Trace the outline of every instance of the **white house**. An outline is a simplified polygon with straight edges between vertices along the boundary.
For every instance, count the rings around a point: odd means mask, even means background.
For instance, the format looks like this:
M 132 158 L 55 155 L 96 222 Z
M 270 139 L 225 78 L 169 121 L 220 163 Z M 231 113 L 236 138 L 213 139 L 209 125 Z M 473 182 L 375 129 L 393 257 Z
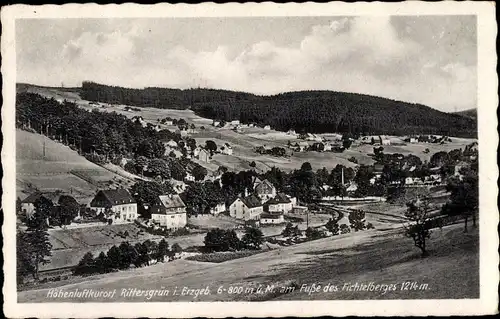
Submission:
M 260 219 L 260 216 L 263 212 L 263 206 L 260 200 L 254 195 L 243 198 L 239 197 L 231 204 L 229 208 L 230 216 L 234 218 L 247 221 L 250 220 L 256 220 Z
M 264 125 L 264 130 L 271 130 L 271 126 L 270 125 L 266 125 L 265 127 Z
M 418 138 L 414 137 L 410 137 L 409 142 L 412 143 L 418 143 Z
M 174 141 L 174 140 L 170 140 L 164 144 L 166 145 L 164 146 L 167 146 L 171 148 L 177 148 L 178 146 L 177 142 Z
M 220 121 L 214 120 L 212 124 L 212 125 L 216 127 L 220 125 Z
M 275 197 L 269 200 L 265 203 L 265 205 L 270 213 L 287 213 L 291 212 L 293 207 L 292 205 L 292 201 L 283 193 L 278 193 Z
M 165 120 L 164 124 L 168 126 L 172 126 L 173 125 L 173 121 L 171 120 Z
M 240 121 L 238 120 L 232 120 L 231 123 L 231 125 L 236 126 L 236 125 L 240 125 Z
M 195 181 L 195 177 L 189 172 L 186 172 L 186 175 L 184 179 L 186 181 L 194 182 Z
M 304 141 L 300 141 L 302 142 L 298 143 L 300 153 L 301 152 L 302 152 L 306 151 L 309 147 L 309 146 L 308 142 Z
M 262 203 L 276 196 L 276 189 L 273 184 L 266 179 L 265 180 L 255 186 L 254 190 L 255 194 L 259 197 Z
M 181 137 L 187 137 L 188 135 L 188 131 L 186 130 L 181 130 L 180 133 Z
M 323 146 L 324 144 L 324 149 L 322 149 L 326 152 L 327 151 L 331 151 L 332 149 L 332 145 L 329 143 L 324 143 Z
M 268 214 L 264 213 L 260 215 L 260 223 L 261 225 L 268 224 L 281 224 L 285 223 L 284 215 L 282 214 Z
M 225 211 L 226 211 L 226 204 L 224 203 L 219 203 L 214 207 L 210 208 L 210 214 L 214 215 L 216 216 Z
M 295 130 L 291 129 L 285 134 L 289 135 L 296 136 L 297 134 Z
M 126 189 L 111 189 L 107 190 L 101 190 L 97 193 L 89 204 L 90 208 L 95 210 L 98 214 L 105 213 L 109 210 L 114 213 L 109 216 L 108 217 L 115 221 L 132 221 L 138 218 L 137 204 L 135 200 Z
M 391 145 L 391 140 L 389 139 L 382 139 L 381 142 L 382 145 Z
M 198 159 L 203 162 L 208 163 L 210 160 L 210 154 L 207 150 L 203 149 L 200 149 L 197 155 Z
M 173 229 L 173 230 L 185 227 L 187 223 L 186 205 L 184 203 L 178 195 L 161 195 L 157 197 L 159 198 L 158 202 L 150 207 L 151 215 L 151 220 L 155 223 L 159 225 L 168 229 Z
M 352 183 L 347 187 L 346 191 L 349 192 L 355 192 L 358 188 L 357 184 L 356 183 Z
M 226 142 L 222 148 L 221 146 L 221 152 L 222 154 L 231 155 L 233 154 L 233 150 L 231 146 L 227 143 Z
M 412 177 L 406 177 L 405 180 L 405 185 L 413 185 L 414 183 L 414 181 Z

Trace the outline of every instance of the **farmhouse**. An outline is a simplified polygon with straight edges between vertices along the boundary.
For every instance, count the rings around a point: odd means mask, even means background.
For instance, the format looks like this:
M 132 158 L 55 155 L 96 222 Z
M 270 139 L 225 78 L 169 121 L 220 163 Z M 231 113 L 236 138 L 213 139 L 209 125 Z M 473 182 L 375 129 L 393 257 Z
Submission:
M 35 208 L 34 203 L 39 199 L 43 197 L 44 198 L 52 202 L 53 206 L 58 206 L 61 195 L 65 195 L 60 191 L 53 192 L 37 192 L 30 195 L 28 197 L 21 201 L 21 209 L 24 214 L 30 219 L 33 215 Z
M 331 151 L 332 149 L 332 145 L 329 143 L 325 143 L 323 144 L 324 146 L 323 150 L 326 152 L 327 151 Z
M 216 120 L 214 120 L 212 124 L 212 126 L 216 127 L 220 125 L 220 121 Z
M 158 197 L 159 201 L 151 207 L 151 220 L 155 223 L 159 225 L 168 229 L 173 229 L 173 230 L 185 227 L 187 223 L 186 205 L 184 203 L 181 199 L 179 195 L 160 195 Z
M 391 145 L 391 140 L 386 138 L 382 138 L 384 139 L 381 139 L 381 145 Z
M 228 155 L 232 155 L 233 151 L 232 147 L 227 143 L 225 143 L 224 146 L 221 147 L 221 153 L 224 154 Z
M 283 193 L 278 193 L 275 197 L 269 200 L 265 203 L 265 206 L 269 212 L 274 213 L 280 212 L 281 213 L 288 213 L 292 210 L 293 206 L 292 205 L 292 201 Z
M 264 125 L 264 130 L 271 130 L 271 126 L 270 125 L 266 125 L 265 127 Z
M 197 155 L 199 160 L 203 162 L 208 163 L 210 160 L 210 155 L 208 151 L 204 149 L 200 149 Z
M 231 123 L 231 125 L 236 126 L 236 125 L 240 125 L 240 121 L 238 120 L 232 120 Z
M 239 197 L 231 204 L 229 208 L 230 216 L 234 218 L 247 221 L 250 220 L 258 220 L 263 212 L 263 206 L 259 198 L 254 195 L 243 198 Z
M 214 215 L 216 216 L 225 211 L 226 211 L 226 204 L 222 202 L 223 203 L 219 203 L 214 207 L 210 208 L 210 214 Z
M 254 190 L 255 194 L 259 197 L 262 202 L 264 202 L 276 196 L 276 189 L 273 184 L 266 179 L 260 183 L 255 186 Z
M 193 182 L 195 181 L 195 177 L 189 172 L 186 172 L 186 175 L 184 179 L 186 181 Z
M 108 190 L 99 190 L 98 192 L 90 203 L 90 208 L 96 210 L 97 214 L 105 213 L 108 209 L 114 213 L 111 217 L 115 221 L 132 221 L 138 218 L 137 205 L 135 200 L 126 189 L 110 189 Z
M 296 136 L 297 134 L 295 130 L 291 129 L 285 134 L 289 135 Z
M 269 214 L 263 213 L 265 214 L 261 214 L 260 219 L 260 224 L 264 225 L 265 224 L 280 224 L 285 223 L 284 216 L 283 214 Z
M 309 146 L 308 142 L 304 141 L 303 141 L 299 143 L 298 144 L 298 151 L 302 152 L 306 151 L 309 147 Z

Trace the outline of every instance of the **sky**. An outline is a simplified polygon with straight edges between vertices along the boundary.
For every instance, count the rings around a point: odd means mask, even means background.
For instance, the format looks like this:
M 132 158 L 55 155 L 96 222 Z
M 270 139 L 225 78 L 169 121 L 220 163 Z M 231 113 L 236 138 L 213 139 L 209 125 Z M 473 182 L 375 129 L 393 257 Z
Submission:
M 331 90 L 375 95 L 408 102 L 421 103 L 448 113 L 477 107 L 477 59 L 476 16 L 361 16 L 337 17 L 248 17 L 216 18 L 64 19 L 16 19 L 16 58 L 17 82 L 51 86 L 80 86 L 82 81 L 93 81 L 105 84 L 139 88 L 152 86 L 176 88 L 202 87 L 243 91 L 266 95 L 288 91 L 309 90 Z

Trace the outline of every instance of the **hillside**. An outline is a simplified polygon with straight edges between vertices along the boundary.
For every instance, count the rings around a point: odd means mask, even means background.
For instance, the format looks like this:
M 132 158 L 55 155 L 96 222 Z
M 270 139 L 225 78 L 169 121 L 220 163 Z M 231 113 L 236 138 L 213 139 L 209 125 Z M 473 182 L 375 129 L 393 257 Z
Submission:
M 99 187 L 104 187 L 114 183 L 122 185 L 129 185 L 130 181 L 109 171 L 108 170 L 89 161 L 69 147 L 50 139 L 45 136 L 17 129 L 16 134 L 16 169 L 17 195 L 22 199 L 35 190 L 63 190 L 84 203 L 89 200 Z M 45 157 L 44 154 L 44 144 L 45 146 Z
M 456 114 L 470 118 L 477 120 L 477 109 L 475 108 L 466 110 L 462 111 L 456 112 L 453 114 Z
M 81 89 L 81 97 L 86 100 L 146 107 L 177 109 L 191 108 L 200 116 L 213 119 L 238 120 L 248 123 L 252 122 L 262 125 L 270 125 L 277 130 L 286 131 L 290 129 L 315 133 L 339 132 L 344 133 L 403 135 L 410 134 L 434 134 L 464 137 L 477 137 L 477 126 L 473 119 L 459 115 L 441 112 L 424 105 L 402 102 L 379 97 L 351 93 L 327 91 L 307 91 L 291 92 L 268 96 L 260 96 L 248 93 L 209 89 L 190 89 L 186 90 L 162 88 L 131 89 L 88 82 L 84 82 Z

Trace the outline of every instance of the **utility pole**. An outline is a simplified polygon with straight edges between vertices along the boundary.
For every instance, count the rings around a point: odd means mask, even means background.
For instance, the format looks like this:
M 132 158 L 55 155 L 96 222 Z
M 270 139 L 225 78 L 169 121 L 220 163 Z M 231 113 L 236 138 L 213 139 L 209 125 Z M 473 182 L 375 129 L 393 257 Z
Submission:
M 43 160 L 45 160 L 46 154 L 46 144 L 45 139 L 44 137 L 43 144 Z
M 345 185 L 344 180 L 344 169 L 342 166 L 342 172 L 341 170 L 342 175 L 341 173 L 341 178 L 342 186 L 344 186 Z

